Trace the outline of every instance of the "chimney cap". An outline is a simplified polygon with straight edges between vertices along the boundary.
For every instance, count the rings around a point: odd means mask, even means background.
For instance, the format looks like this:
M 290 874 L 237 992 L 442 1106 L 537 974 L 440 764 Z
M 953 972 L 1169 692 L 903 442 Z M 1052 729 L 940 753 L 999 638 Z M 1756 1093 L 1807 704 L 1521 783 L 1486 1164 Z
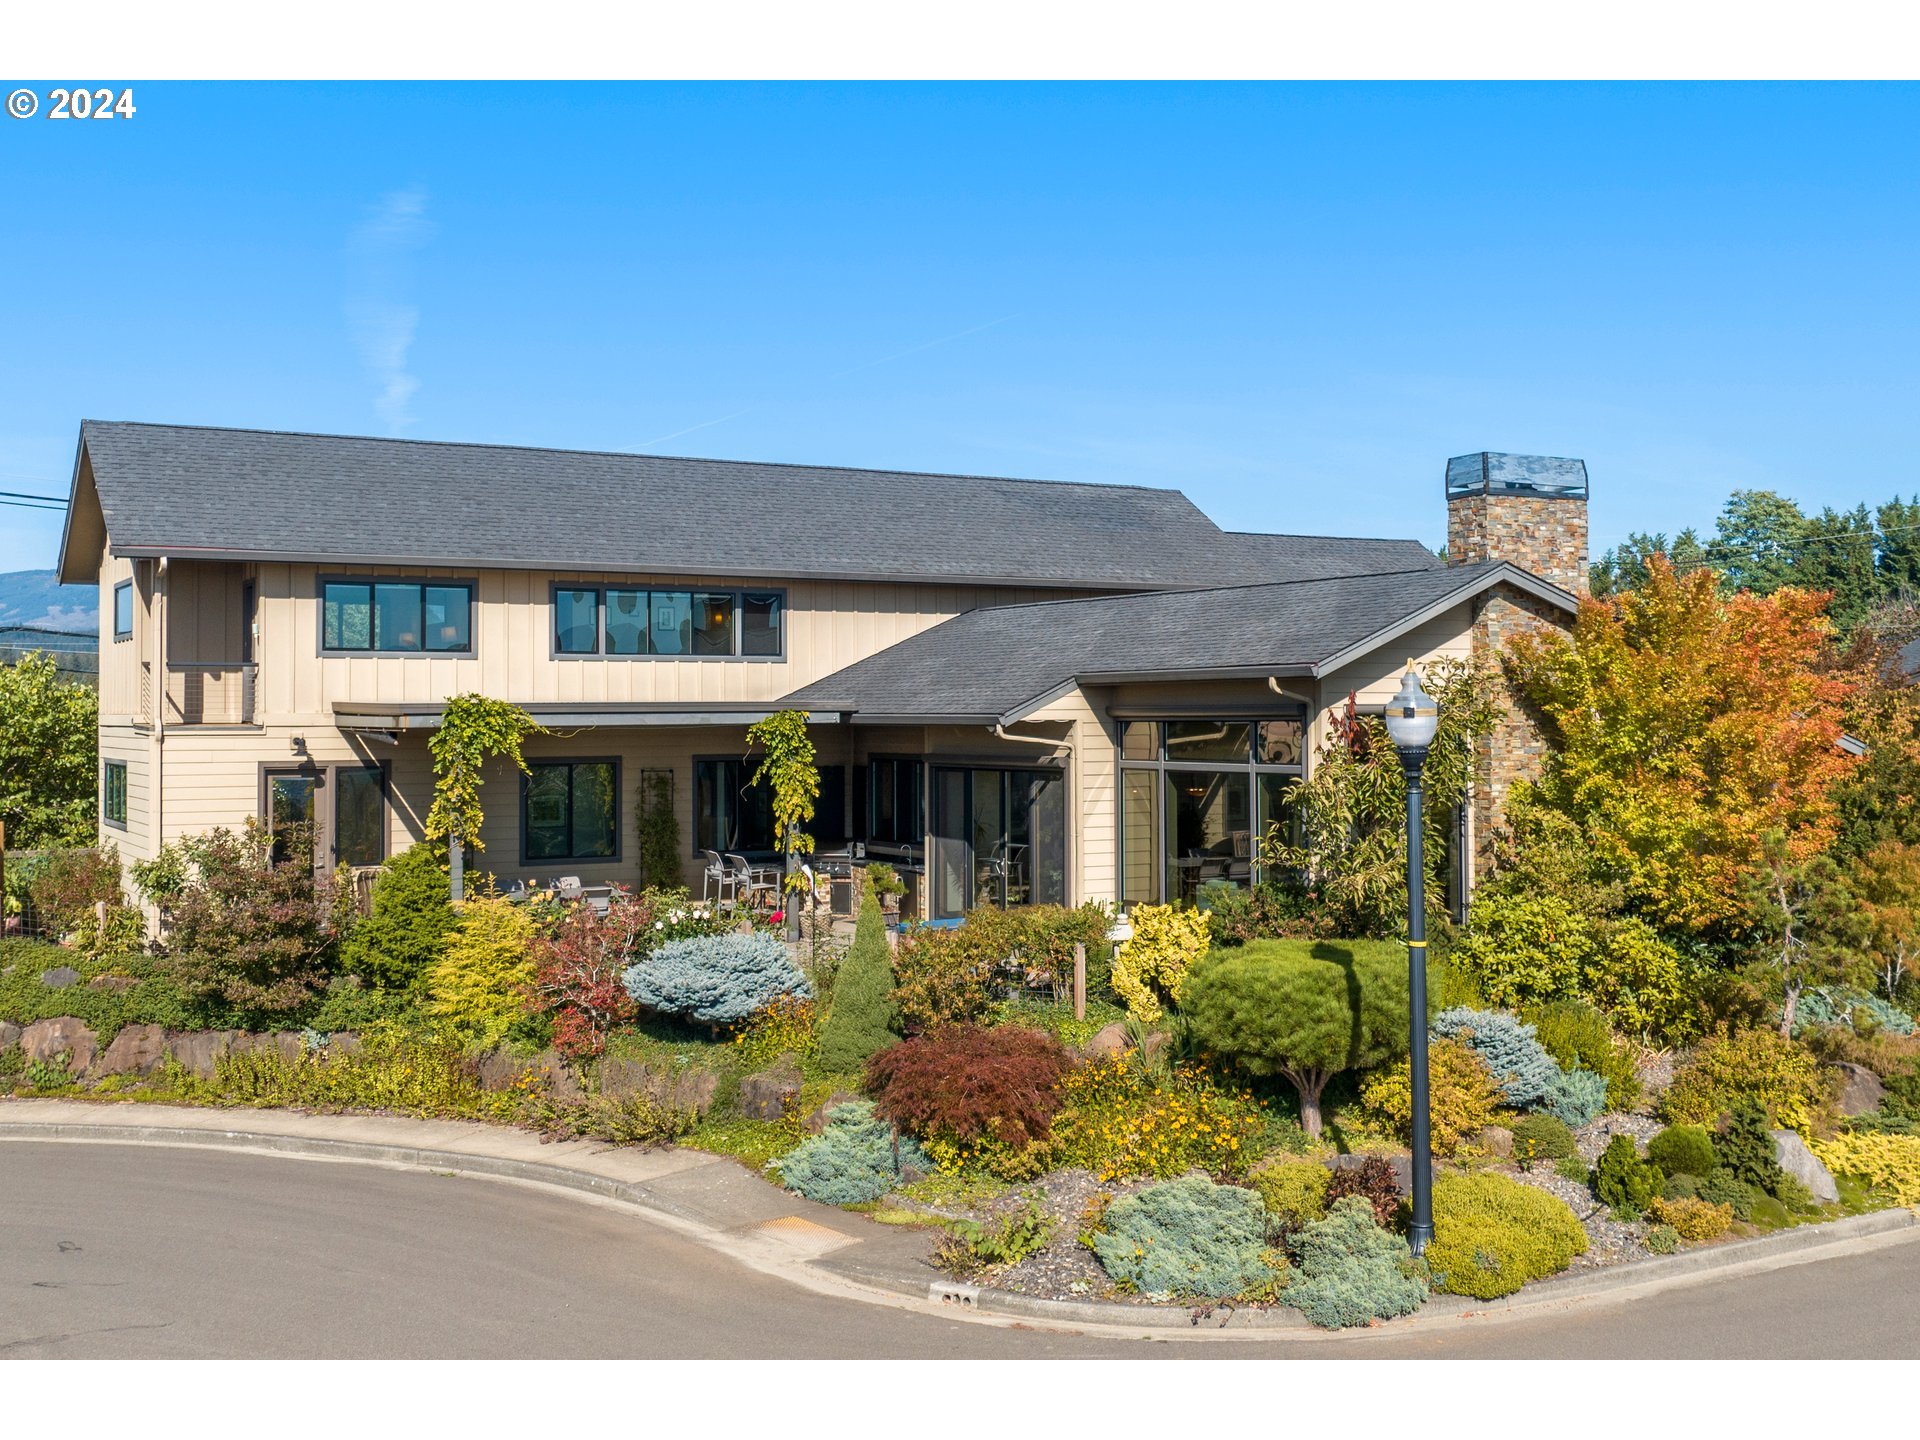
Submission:
M 1495 452 L 1478 452 L 1448 459 L 1446 474 L 1446 491 L 1449 499 L 1478 494 L 1520 494 L 1584 500 L 1588 498 L 1588 477 L 1585 462 L 1581 459 L 1507 454 Z

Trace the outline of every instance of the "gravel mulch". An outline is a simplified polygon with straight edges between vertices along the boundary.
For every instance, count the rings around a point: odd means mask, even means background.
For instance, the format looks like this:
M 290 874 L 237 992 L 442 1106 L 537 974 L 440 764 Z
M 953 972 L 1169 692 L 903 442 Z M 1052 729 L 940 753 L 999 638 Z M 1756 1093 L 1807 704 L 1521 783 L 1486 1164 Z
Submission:
M 1614 1135 L 1621 1134 L 1631 1135 L 1643 1151 L 1647 1141 L 1666 1127 L 1658 1121 L 1646 1115 L 1623 1113 L 1609 1113 L 1573 1131 L 1582 1158 L 1593 1164 Z
M 1513 1171 L 1513 1178 L 1554 1195 L 1569 1206 L 1588 1233 L 1589 1248 L 1586 1254 L 1576 1257 L 1569 1266 L 1569 1272 L 1597 1269 L 1650 1255 L 1644 1244 L 1644 1226 L 1636 1222 L 1614 1221 L 1606 1207 L 1595 1200 L 1585 1184 L 1563 1178 L 1549 1167 L 1537 1165 L 1529 1172 Z M 1602 1119 L 1634 1118 L 1614 1116 Z

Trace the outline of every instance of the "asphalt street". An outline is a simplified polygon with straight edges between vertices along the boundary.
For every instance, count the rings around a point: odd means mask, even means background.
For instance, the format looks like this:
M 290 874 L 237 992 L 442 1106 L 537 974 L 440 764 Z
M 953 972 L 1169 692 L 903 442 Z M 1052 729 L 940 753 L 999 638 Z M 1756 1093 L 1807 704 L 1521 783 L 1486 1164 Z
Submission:
M 193 1358 L 824 1358 L 863 1357 L 950 1358 L 1670 1358 L 1920 1357 L 1920 1241 L 1573 1310 L 1344 1336 L 1202 1341 L 1163 1331 L 1132 1338 L 969 1321 L 804 1290 L 635 1215 L 547 1192 L 480 1179 L 227 1152 L 120 1145 L 0 1142 L 0 1357 Z

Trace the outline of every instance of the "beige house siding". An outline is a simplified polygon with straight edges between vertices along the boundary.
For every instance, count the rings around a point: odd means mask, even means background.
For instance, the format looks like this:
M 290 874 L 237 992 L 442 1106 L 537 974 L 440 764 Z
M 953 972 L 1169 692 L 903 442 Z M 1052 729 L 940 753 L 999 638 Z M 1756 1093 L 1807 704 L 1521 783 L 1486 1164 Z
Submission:
M 98 735 L 99 762 L 102 767 L 109 761 L 124 762 L 127 772 L 127 819 L 124 827 L 106 822 L 102 807 L 99 818 L 100 844 L 114 846 L 123 861 L 151 858 L 155 850 L 151 820 L 153 796 L 151 759 L 152 737 L 147 731 L 123 724 L 109 725 L 102 723 Z
M 1116 729 L 1099 707 L 1104 691 L 1076 689 L 1034 713 L 1033 722 L 1067 722 L 1072 749 L 1069 767 L 1069 904 L 1114 900 L 1117 868 Z
M 99 577 L 99 689 L 101 724 L 125 726 L 144 719 L 141 710 L 140 674 L 142 661 L 151 662 L 153 642 L 151 564 L 103 554 Z M 113 634 L 115 589 L 123 581 L 133 582 L 133 635 L 129 638 L 116 640 Z

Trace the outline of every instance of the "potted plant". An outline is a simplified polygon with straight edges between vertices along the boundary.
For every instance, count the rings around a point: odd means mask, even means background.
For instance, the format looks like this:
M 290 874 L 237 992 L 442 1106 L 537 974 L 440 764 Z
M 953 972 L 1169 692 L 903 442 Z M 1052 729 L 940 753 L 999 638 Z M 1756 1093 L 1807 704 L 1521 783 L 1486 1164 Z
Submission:
M 872 863 L 865 867 L 865 881 L 877 898 L 889 925 L 894 926 L 898 924 L 901 899 L 905 892 L 906 886 L 892 866 L 884 863 Z

